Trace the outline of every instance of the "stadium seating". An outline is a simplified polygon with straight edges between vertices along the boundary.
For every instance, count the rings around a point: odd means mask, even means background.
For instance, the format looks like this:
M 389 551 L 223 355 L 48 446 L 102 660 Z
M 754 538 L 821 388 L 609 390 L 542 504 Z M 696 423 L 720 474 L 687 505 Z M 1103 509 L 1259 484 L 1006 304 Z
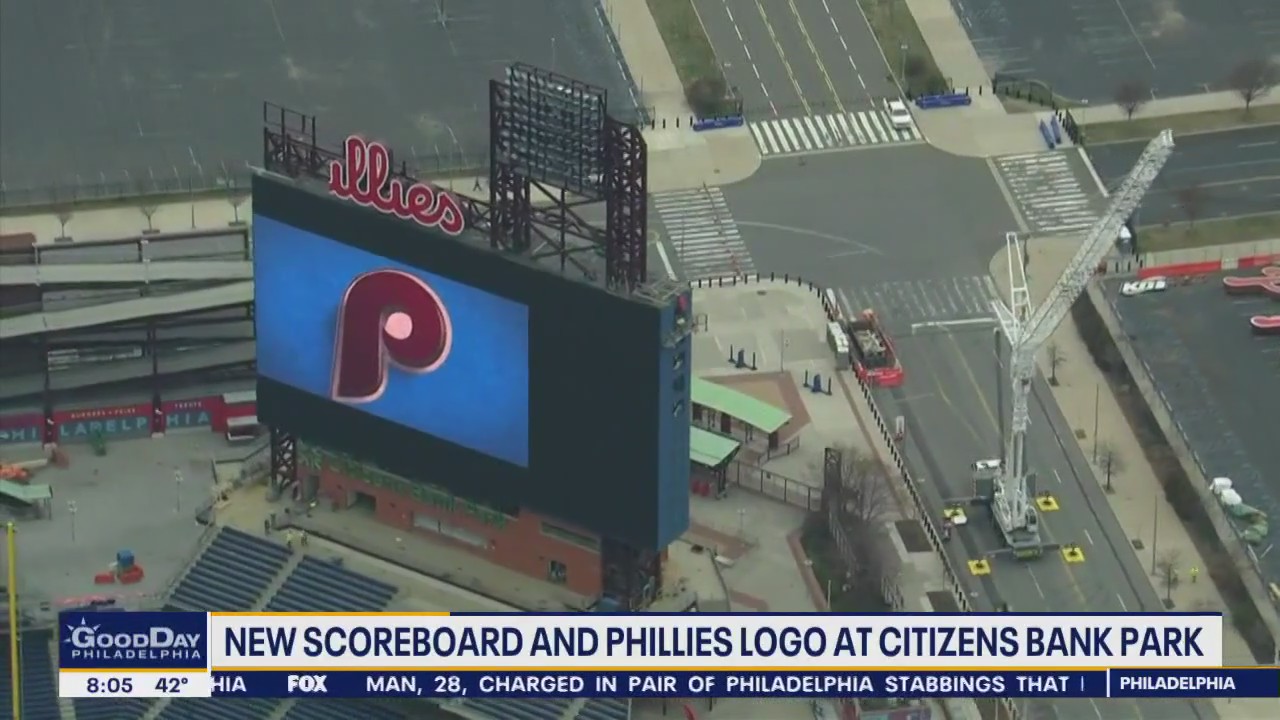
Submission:
M 518 700 L 506 699 L 478 698 L 468 700 L 466 704 L 468 709 L 488 715 L 497 720 L 560 720 L 568 707 L 573 701 L 568 699 Z
M 173 700 L 159 714 L 155 720 L 266 720 L 276 711 L 279 700 L 255 699 L 201 698 Z
M 373 703 L 358 701 L 330 700 L 300 700 L 283 716 L 282 720 L 406 720 L 406 716 Z
M 139 720 L 146 715 L 155 701 L 151 699 L 117 699 L 95 698 L 93 699 L 78 699 L 74 701 L 76 720 Z
M 225 526 L 201 555 L 172 593 L 166 609 L 206 611 L 245 611 L 253 609 L 261 595 L 288 561 L 291 552 L 279 545 Z
M 624 699 L 594 699 L 588 701 L 580 710 L 577 716 L 577 720 L 629 720 L 630 714 L 629 701 Z
M 306 557 L 297 567 L 266 606 L 266 611 L 281 612 L 371 612 L 384 609 L 397 591 L 395 587 L 343 568 L 335 564 Z
M 25 692 L 23 700 L 23 720 L 59 720 L 60 716 L 56 694 L 56 687 L 50 651 L 51 632 L 47 630 L 28 631 L 21 636 L 22 646 L 20 660 L 23 674 L 22 683 Z M 11 667 L 8 651 L 8 633 L 0 636 L 3 643 L 3 658 L 0 662 L 0 673 L 4 674 L 0 681 L 0 712 L 8 713 L 12 702 L 10 671 Z

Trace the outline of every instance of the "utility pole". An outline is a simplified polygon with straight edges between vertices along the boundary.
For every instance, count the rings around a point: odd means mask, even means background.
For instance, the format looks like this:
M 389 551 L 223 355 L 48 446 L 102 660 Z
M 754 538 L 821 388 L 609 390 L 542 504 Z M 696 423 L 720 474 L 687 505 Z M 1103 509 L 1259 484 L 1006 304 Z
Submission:
M 175 470 L 174 474 L 175 496 L 175 513 L 181 513 L 181 501 L 182 487 L 184 480 L 183 476 L 180 470 Z
M 1100 385 L 1098 383 L 1095 387 L 1095 406 L 1093 430 L 1093 461 L 1096 466 L 1098 459 L 1098 443 L 1099 421 Z
M 1158 521 L 1159 494 L 1153 494 L 1153 527 L 1151 571 L 1154 577 L 1157 573 Z

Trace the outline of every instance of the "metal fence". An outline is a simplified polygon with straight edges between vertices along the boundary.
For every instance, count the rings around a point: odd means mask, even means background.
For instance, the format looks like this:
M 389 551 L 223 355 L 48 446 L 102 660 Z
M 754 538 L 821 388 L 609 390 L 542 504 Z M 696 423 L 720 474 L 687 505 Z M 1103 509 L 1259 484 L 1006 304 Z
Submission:
M 55 212 L 70 211 L 87 206 L 156 203 L 174 199 L 249 196 L 253 169 L 247 161 L 240 165 L 209 174 L 198 168 L 172 168 L 170 172 L 157 174 L 152 171 L 138 176 L 126 171 L 110 175 L 103 173 L 96 177 L 77 177 L 74 182 L 37 186 L 20 186 L 0 182 L 0 211 L 9 213 L 50 209 Z M 457 152 L 428 158 L 414 157 L 407 165 L 408 174 L 424 179 L 436 179 L 487 175 L 489 163 L 487 149 L 474 153 Z
M 247 165 L 242 168 L 225 173 L 211 175 L 198 172 L 156 176 L 132 177 L 127 173 L 115 178 L 103 174 L 96 178 L 80 178 L 77 182 L 36 187 L 21 187 L 0 183 L 0 210 L 6 211 L 48 208 L 69 210 L 87 205 L 133 203 L 145 202 L 149 199 L 162 200 L 168 198 L 225 194 L 248 194 L 252 172 Z
M 750 490 L 808 511 L 818 511 L 821 506 L 821 490 L 799 481 L 741 461 L 732 461 L 726 469 L 726 477 L 728 481 L 746 490 Z

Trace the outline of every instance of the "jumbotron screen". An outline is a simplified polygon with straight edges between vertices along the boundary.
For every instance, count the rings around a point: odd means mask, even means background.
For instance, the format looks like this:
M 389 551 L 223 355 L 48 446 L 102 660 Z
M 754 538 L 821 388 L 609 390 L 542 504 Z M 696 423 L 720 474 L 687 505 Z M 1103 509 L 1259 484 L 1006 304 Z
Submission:
M 265 424 L 292 432 L 302 440 L 510 512 L 525 507 L 643 547 L 662 548 L 685 530 L 688 520 L 688 408 L 671 402 L 669 349 L 662 346 L 672 309 L 615 293 L 490 249 L 486 241 L 429 227 L 325 194 L 324 189 L 266 175 L 254 179 L 254 254 L 259 416 Z

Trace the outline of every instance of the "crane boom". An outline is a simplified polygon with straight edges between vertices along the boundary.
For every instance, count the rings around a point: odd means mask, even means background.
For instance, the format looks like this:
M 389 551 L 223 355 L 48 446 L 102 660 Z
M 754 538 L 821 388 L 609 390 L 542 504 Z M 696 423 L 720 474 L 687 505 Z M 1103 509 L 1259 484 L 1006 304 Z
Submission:
M 1045 343 L 1060 324 L 1095 272 L 1098 265 L 1114 246 L 1122 226 L 1136 211 L 1145 195 L 1173 152 L 1174 140 L 1170 130 L 1164 130 L 1147 145 L 1128 176 L 1112 196 L 1105 213 L 1091 228 L 1083 243 L 1046 298 L 1027 323 L 1027 341 L 1037 349 Z
M 1009 347 L 1010 379 L 1012 384 L 1010 433 L 1006 444 L 1004 461 L 994 481 L 991 497 L 994 518 L 1005 536 L 1006 541 L 1016 552 L 1025 549 L 1026 555 L 1039 554 L 1040 545 L 1036 510 L 1031 506 L 1025 441 L 1030 422 L 1028 403 L 1036 371 L 1035 356 L 1065 317 L 1113 245 L 1123 224 L 1134 212 L 1174 150 L 1172 131 L 1164 130 L 1147 145 L 1127 177 L 1111 197 L 1106 211 L 1089 230 L 1079 249 L 1049 292 L 1043 303 L 1033 309 L 1026 274 L 1024 249 L 1016 234 L 1006 235 L 1009 268 L 1010 294 L 1008 304 L 998 300 L 993 305 Z

